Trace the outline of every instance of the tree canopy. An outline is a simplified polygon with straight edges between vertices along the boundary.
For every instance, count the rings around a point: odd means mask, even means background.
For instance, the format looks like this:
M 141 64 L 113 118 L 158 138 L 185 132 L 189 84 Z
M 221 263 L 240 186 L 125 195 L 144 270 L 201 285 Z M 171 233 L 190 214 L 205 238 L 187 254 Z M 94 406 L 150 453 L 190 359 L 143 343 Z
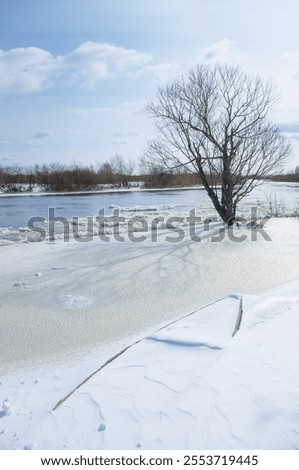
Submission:
M 159 134 L 158 140 L 150 141 L 146 157 L 149 162 L 164 166 L 170 170 L 181 168 L 198 174 L 215 208 L 224 222 L 231 226 L 235 218 L 237 205 L 262 179 L 281 167 L 290 154 L 290 145 L 280 131 L 278 125 L 271 122 L 269 114 L 276 101 L 276 94 L 272 85 L 258 77 L 248 75 L 240 67 L 229 65 L 218 65 L 214 66 L 198 65 L 186 76 L 165 87 L 159 89 L 155 100 L 148 105 L 149 114 L 154 117 Z

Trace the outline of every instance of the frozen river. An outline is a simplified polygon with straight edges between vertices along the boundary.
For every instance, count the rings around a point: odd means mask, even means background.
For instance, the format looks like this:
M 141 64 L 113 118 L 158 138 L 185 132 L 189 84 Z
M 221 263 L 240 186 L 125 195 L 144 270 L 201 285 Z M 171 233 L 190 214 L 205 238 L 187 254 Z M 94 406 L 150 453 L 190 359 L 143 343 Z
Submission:
M 113 207 L 118 206 L 125 208 L 144 207 L 151 207 L 159 209 L 165 207 L 173 211 L 183 211 L 187 209 L 196 208 L 200 210 L 207 207 L 211 207 L 210 201 L 203 189 L 191 189 L 189 190 L 149 191 L 120 192 L 74 195 L 57 195 L 11 196 L 0 196 L 0 227 L 25 227 L 29 219 L 36 216 L 48 218 L 49 208 L 55 209 L 55 214 L 66 218 L 77 217 L 84 217 L 98 214 L 99 210 L 104 209 L 106 214 L 110 214 Z M 299 203 L 299 183 L 267 183 L 255 189 L 244 201 L 243 205 L 254 204 L 258 202 L 266 202 L 270 198 L 275 198 L 278 203 L 283 202 L 287 210 L 295 210 Z
M 201 307 L 209 302 L 234 292 L 255 293 L 299 277 L 299 222 L 295 219 L 271 220 L 267 229 L 272 241 L 265 241 L 260 234 L 257 241 L 246 240 L 242 243 L 236 243 L 226 238 L 218 243 L 211 243 L 208 237 L 197 243 L 187 238 L 178 243 L 153 242 L 134 243 L 127 241 L 123 243 L 114 242 L 108 243 L 98 241 L 82 244 L 71 242 L 20 244 L 2 247 L 0 251 L 1 261 L 0 352 L 2 368 L 49 359 L 58 360 L 85 350 L 153 328 L 157 325 Z
M 48 217 L 49 208 L 54 208 L 56 216 L 62 216 L 67 218 L 76 217 L 84 217 L 93 215 L 97 215 L 100 210 L 104 209 L 106 214 L 110 214 L 115 206 L 128 207 L 142 206 L 145 207 L 158 207 L 166 205 L 175 208 L 182 208 L 196 206 L 201 202 L 209 203 L 205 191 L 201 190 L 188 190 L 184 191 L 174 190 L 168 191 L 140 191 L 118 192 L 74 195 L 41 195 L 28 197 L 18 196 L 0 197 L 0 227 L 15 227 L 26 226 L 28 219 L 35 216 Z
M 104 344 L 146 331 L 198 308 L 221 297 L 235 292 L 256 293 L 299 277 L 299 222 L 297 218 L 272 220 L 264 227 L 271 240 L 266 242 L 261 233 L 257 234 L 257 242 L 250 239 L 250 232 L 245 232 L 248 238 L 242 243 L 235 243 L 226 236 L 221 242 L 212 242 L 207 232 L 199 243 L 192 241 L 188 235 L 181 241 L 174 243 L 166 242 L 161 230 L 156 243 L 149 240 L 140 243 L 111 241 L 107 243 L 97 239 L 88 243 L 79 243 L 73 240 L 67 243 L 60 241 L 53 243 L 20 243 L 0 247 L 1 278 L 0 291 L 0 353 L 2 369 L 49 360 L 55 361 L 87 351 Z M 185 207 L 192 206 L 195 198 L 205 197 L 201 191 L 179 191 L 168 193 L 139 193 L 120 195 L 107 195 L 107 209 L 114 205 L 129 206 Z M 277 186 L 289 204 L 298 205 L 298 189 L 291 186 Z M 39 197 L 18 199 L 32 202 L 38 204 Z M 98 196 L 94 208 L 99 208 Z M 89 206 L 85 211 L 95 212 Z M 79 199 L 85 201 L 91 195 Z

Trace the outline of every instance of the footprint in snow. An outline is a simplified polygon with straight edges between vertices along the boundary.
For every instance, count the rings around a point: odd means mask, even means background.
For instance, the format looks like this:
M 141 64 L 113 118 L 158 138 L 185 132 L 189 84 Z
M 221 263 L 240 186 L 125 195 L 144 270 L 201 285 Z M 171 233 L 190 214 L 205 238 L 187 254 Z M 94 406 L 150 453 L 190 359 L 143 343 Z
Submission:
M 10 402 L 8 398 L 7 398 L 3 401 L 2 408 L 0 411 L 0 418 L 10 415 L 12 407 Z
M 69 309 L 82 310 L 86 309 L 91 306 L 93 302 L 91 299 L 84 296 L 83 296 L 64 295 L 59 298 L 59 302 L 61 306 Z
M 24 450 L 32 450 L 34 447 L 34 443 L 29 443 L 31 444 L 28 444 L 24 446 Z
M 27 281 L 22 280 L 15 282 L 13 285 L 13 287 L 23 287 L 24 289 L 28 289 L 30 288 Z

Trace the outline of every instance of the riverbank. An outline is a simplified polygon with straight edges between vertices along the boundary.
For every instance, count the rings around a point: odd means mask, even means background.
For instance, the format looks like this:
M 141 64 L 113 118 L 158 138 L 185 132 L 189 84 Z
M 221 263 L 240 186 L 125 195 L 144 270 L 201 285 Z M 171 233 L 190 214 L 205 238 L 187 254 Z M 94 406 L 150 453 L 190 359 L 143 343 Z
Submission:
M 146 188 L 138 186 L 134 187 L 110 188 L 105 188 L 97 190 L 80 191 L 66 192 L 46 192 L 42 190 L 38 190 L 34 192 L 28 192 L 30 191 L 8 193 L 4 192 L 0 192 L 0 197 L 8 197 L 45 196 L 77 196 L 104 194 L 122 193 L 139 192 L 150 192 L 181 191 L 193 190 L 195 189 L 204 190 L 204 186 L 200 185 L 194 186 L 177 187 L 155 188 Z

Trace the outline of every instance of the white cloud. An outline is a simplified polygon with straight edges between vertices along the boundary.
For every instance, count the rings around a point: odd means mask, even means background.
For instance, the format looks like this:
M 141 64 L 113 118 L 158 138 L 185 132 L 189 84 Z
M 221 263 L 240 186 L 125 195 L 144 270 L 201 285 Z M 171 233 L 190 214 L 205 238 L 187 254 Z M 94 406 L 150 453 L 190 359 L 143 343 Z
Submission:
M 112 142 L 113 145 L 129 145 L 133 143 L 132 140 L 128 139 L 117 139 Z
M 287 133 L 299 133 L 299 125 L 298 121 L 294 121 L 296 122 L 288 122 L 280 123 L 279 126 L 282 132 Z
M 236 48 L 235 42 L 229 40 L 229 39 L 225 38 L 214 43 L 204 50 L 200 57 L 200 61 L 204 62 L 213 63 L 222 63 L 241 62 L 246 57 L 238 52 Z
M 293 53 L 289 52 L 287 52 L 282 55 L 282 59 L 283 59 L 290 63 L 291 64 L 295 64 L 293 65 L 298 66 L 299 64 L 299 53 L 297 52 Z
M 142 101 L 138 101 L 136 102 L 127 102 L 121 103 L 117 105 L 112 106 L 77 108 L 71 108 L 66 111 L 73 114 L 84 118 L 88 118 L 95 115 L 99 115 L 103 116 L 106 112 L 107 114 L 114 113 L 118 116 L 127 117 L 132 116 L 138 114 L 143 114 L 145 111 L 146 102 Z
M 0 161 L 2 161 L 5 165 L 7 161 L 9 163 L 11 164 L 14 164 L 14 160 L 18 158 L 19 156 L 19 154 L 15 152 L 10 152 L 9 154 L 1 155 L 0 156 Z
M 129 74 L 134 75 L 134 72 L 141 70 L 145 66 L 150 63 L 153 59 L 151 54 L 141 53 L 134 49 L 126 49 L 122 47 L 118 47 L 107 43 L 96 43 L 88 41 L 82 44 L 70 54 L 66 55 L 63 59 L 63 65 L 71 71 L 71 78 L 75 81 L 80 80 L 83 85 L 91 88 L 95 86 L 99 79 L 110 77 L 114 77 L 120 74 Z
M 54 134 L 50 131 L 41 131 L 39 132 L 38 132 L 34 134 L 34 138 L 37 139 L 43 140 L 44 139 L 51 138 L 53 135 Z
M 110 134 L 114 137 L 118 138 L 135 137 L 139 137 L 139 133 L 134 131 L 125 133 L 121 132 L 117 132 Z
M 54 57 L 49 51 L 33 47 L 27 48 L 17 48 L 6 51 L 0 50 L 0 93 L 5 94 L 22 94 L 41 91 L 47 84 L 49 78 L 53 72 L 59 69 L 60 65 L 60 57 Z
M 113 145 L 132 145 L 137 140 L 140 135 L 139 133 L 134 131 L 129 131 L 131 132 L 116 132 L 110 134 L 115 138 L 112 142 Z
M 279 94 L 279 100 L 277 108 L 277 119 L 281 122 L 298 123 L 298 111 L 299 89 L 298 83 L 299 73 L 299 53 L 287 52 L 277 57 L 277 61 L 272 66 L 270 70 L 271 77 L 277 87 Z
M 159 83 L 164 83 L 172 79 L 177 75 L 180 70 L 179 64 L 175 63 L 163 63 L 159 64 L 155 64 L 147 65 L 133 74 L 133 76 L 137 76 L 148 75 L 152 76 L 153 80 Z
M 94 139 L 98 139 L 103 137 L 100 133 L 87 130 L 81 131 L 83 130 L 73 129 L 70 129 L 66 130 L 62 130 L 58 136 L 63 138 L 67 138 L 72 137 L 70 138 L 86 139 L 90 139 L 88 140 Z
M 103 78 L 125 75 L 132 78 L 144 75 L 151 75 L 156 80 L 160 81 L 172 75 L 179 67 L 175 64 L 154 64 L 152 54 L 139 52 L 134 49 L 128 49 L 105 43 L 92 42 L 88 41 L 83 43 L 72 52 L 63 56 L 54 56 L 48 51 L 34 47 L 12 49 L 8 51 L 0 50 L 0 94 L 23 94 L 41 91 L 55 79 L 55 73 L 60 76 L 64 82 L 78 83 L 84 87 L 92 88 Z

